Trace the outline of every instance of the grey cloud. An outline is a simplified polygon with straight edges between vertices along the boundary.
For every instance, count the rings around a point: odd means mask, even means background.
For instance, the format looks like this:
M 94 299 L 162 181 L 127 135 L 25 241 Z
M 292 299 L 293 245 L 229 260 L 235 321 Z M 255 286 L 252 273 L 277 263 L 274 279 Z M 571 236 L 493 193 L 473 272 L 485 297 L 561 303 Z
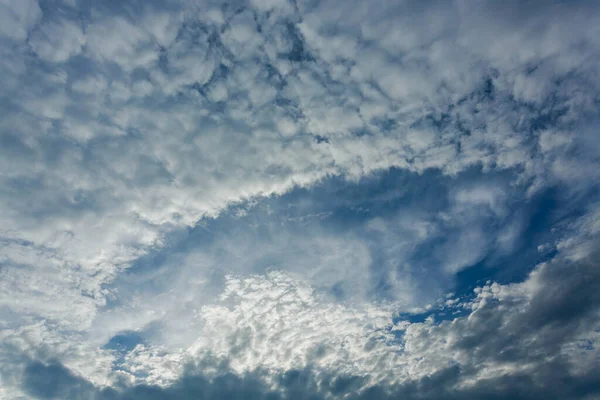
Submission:
M 540 285 L 524 311 L 521 305 L 509 303 L 497 305 L 491 302 L 473 313 L 472 321 L 466 322 L 456 345 L 467 353 L 484 360 L 494 359 L 511 362 L 543 362 L 560 356 L 560 347 L 583 331 L 589 331 L 597 328 L 600 308 L 600 298 L 598 291 L 600 283 L 599 260 L 598 255 L 594 255 L 588 260 L 574 264 L 567 262 L 563 265 L 548 264 L 534 271 L 536 283 Z
M 288 371 L 278 376 L 269 376 L 270 381 L 275 383 L 276 390 L 272 385 L 266 385 L 260 373 L 241 376 L 225 374 L 212 378 L 191 374 L 186 376 L 170 387 L 146 386 L 117 389 L 100 389 L 81 378 L 75 377 L 70 371 L 58 364 L 45 365 L 40 363 L 32 363 L 25 369 L 25 392 L 39 399 L 92 399 L 96 400 L 156 399 L 270 399 L 309 399 L 313 400 L 337 398 L 386 400 L 399 399 L 417 399 L 430 400 L 443 398 L 451 400 L 476 399 L 496 399 L 501 400 L 514 399 L 531 400 L 543 398 L 550 399 L 594 399 L 600 393 L 599 376 L 593 370 L 583 376 L 573 377 L 566 375 L 563 366 L 549 363 L 533 376 L 526 374 L 517 374 L 479 380 L 472 386 L 462 389 L 456 387 L 456 383 L 463 377 L 460 367 L 451 367 L 415 381 L 409 382 L 397 387 L 375 386 L 368 387 L 360 392 L 355 391 L 362 386 L 363 379 L 359 377 L 329 376 L 318 376 L 306 370 Z
M 23 384 L 26 388 L 27 393 L 37 398 L 55 399 L 64 398 L 81 399 L 87 393 L 92 393 L 95 388 L 92 384 L 83 379 L 77 377 L 62 365 L 57 363 L 46 365 L 39 362 L 33 362 L 25 368 L 23 379 Z

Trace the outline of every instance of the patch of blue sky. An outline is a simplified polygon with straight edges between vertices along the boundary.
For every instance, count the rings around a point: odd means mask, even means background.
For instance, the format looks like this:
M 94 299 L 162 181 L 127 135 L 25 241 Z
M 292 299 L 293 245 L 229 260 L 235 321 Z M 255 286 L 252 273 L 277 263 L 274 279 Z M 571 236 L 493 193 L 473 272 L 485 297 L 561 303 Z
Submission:
M 136 346 L 145 344 L 146 343 L 142 336 L 138 332 L 130 331 L 125 331 L 117 334 L 110 338 L 101 348 L 110 351 L 115 355 L 113 362 L 113 370 L 119 370 L 121 365 L 126 362 L 127 355 L 136 348 Z
M 548 189 L 528 198 L 518 185 L 513 185 L 511 171 L 484 174 L 476 167 L 454 177 L 445 176 L 434 170 L 419 174 L 393 169 L 354 181 L 331 176 L 310 188 L 297 188 L 281 196 L 260 197 L 231 206 L 217 217 L 203 219 L 193 228 L 180 230 L 165 238 L 165 245 L 140 258 L 110 286 L 124 289 L 133 282 L 136 289 L 159 293 L 165 291 L 165 276 L 175 280 L 190 253 L 209 253 L 215 263 L 201 273 L 210 283 L 204 290 L 219 293 L 225 274 L 261 274 L 273 269 L 287 269 L 291 260 L 310 260 L 311 245 L 297 245 L 309 238 L 349 237 L 365 246 L 369 254 L 367 298 L 377 301 L 396 300 L 398 287 L 391 278 L 408 280 L 414 293 L 411 306 L 421 308 L 442 298 L 448 293 L 465 300 L 473 296 L 473 289 L 490 280 L 505 284 L 523 280 L 536 264 L 554 257 L 555 253 L 552 246 L 543 247 L 560 237 L 561 230 L 551 228 L 576 218 L 590 199 L 585 195 L 577 201 L 561 196 L 560 190 Z M 485 248 L 474 258 L 466 257 L 465 262 L 454 269 L 444 269 L 445 257 L 455 258 L 451 251 L 473 224 L 482 227 L 472 236 L 466 236 L 467 243 L 479 243 Z M 477 200 L 472 209 L 453 215 L 461 188 L 481 187 L 491 188 L 504 204 L 494 204 L 494 199 Z M 341 280 L 328 282 L 318 288 L 341 302 L 352 297 L 351 286 Z M 423 312 L 401 314 L 411 321 L 423 320 L 432 314 L 437 321 L 457 316 L 456 312 L 434 308 Z M 416 240 L 418 232 L 412 229 L 420 224 L 435 233 Z M 508 245 L 500 240 L 507 230 L 512 236 Z M 121 290 L 123 300 L 137 291 Z M 301 262 L 291 272 L 303 274 Z M 402 220 L 407 217 L 423 216 L 427 219 Z M 232 255 L 232 247 L 238 246 L 241 253 Z M 468 222 L 461 222 L 458 218 L 467 218 Z M 404 224 L 400 230 L 395 227 Z

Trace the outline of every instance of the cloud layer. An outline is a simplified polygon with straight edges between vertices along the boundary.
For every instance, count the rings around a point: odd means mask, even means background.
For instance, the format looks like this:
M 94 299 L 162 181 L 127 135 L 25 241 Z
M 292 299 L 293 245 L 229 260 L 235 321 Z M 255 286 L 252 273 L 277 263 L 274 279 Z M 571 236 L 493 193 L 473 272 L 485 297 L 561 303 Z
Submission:
M 595 398 L 600 392 L 593 366 L 598 363 L 598 262 L 600 145 L 597 139 L 600 61 L 600 8 L 593 1 L 448 1 L 340 2 L 326 0 L 172 1 L 2 0 L 0 8 L 0 246 L 0 397 L 6 398 L 337 398 Z

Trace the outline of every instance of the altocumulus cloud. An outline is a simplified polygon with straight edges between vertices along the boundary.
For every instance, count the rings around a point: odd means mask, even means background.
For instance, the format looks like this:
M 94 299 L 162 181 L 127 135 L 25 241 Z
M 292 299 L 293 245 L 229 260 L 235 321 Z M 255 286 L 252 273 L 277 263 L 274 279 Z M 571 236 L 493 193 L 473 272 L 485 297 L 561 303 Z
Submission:
M 386 2 L 310 0 L 188 1 L 0 0 L 0 397 L 8 399 L 480 399 L 600 399 L 600 198 L 599 82 L 600 58 L 600 7 L 595 1 L 390 1 Z

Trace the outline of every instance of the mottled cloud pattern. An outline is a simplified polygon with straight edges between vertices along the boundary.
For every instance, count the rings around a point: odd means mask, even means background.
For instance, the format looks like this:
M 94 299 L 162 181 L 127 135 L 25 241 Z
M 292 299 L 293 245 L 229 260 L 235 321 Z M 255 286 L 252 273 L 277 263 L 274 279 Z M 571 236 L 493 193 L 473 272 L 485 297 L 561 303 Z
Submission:
M 600 112 L 600 5 L 593 1 L 482 1 L 178 0 L 0 0 L 0 399 L 600 399 Z

